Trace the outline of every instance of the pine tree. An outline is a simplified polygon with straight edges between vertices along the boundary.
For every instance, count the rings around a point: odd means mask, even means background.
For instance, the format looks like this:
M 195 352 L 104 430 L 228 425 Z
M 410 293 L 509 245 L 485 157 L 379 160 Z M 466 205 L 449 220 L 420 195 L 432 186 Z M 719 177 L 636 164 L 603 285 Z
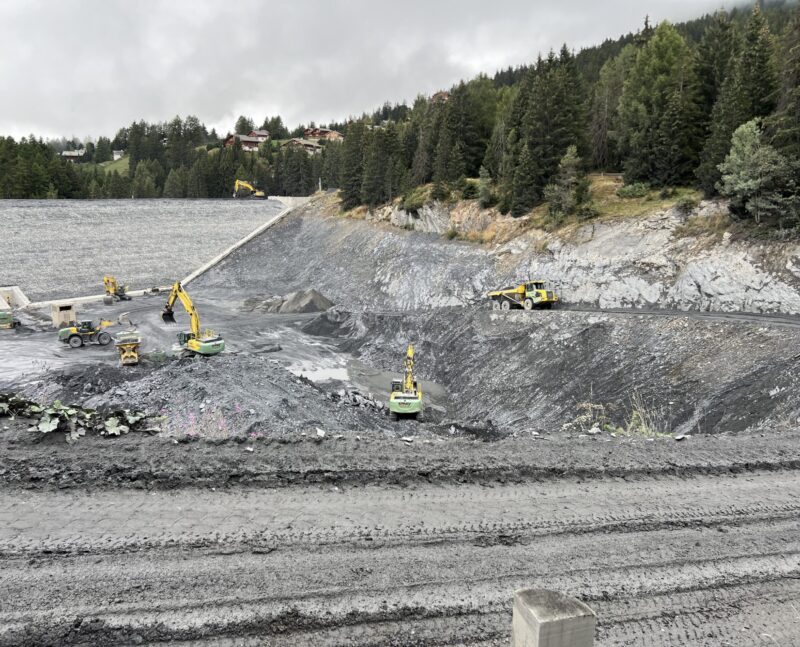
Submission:
M 694 108 L 688 105 L 697 100 L 691 94 L 697 85 L 694 73 L 692 53 L 685 41 L 671 24 L 662 22 L 647 43 L 640 49 L 627 81 L 620 101 L 621 131 L 621 147 L 624 157 L 625 176 L 628 181 L 659 181 L 658 156 L 662 151 L 660 133 L 671 100 L 677 92 L 685 95 L 680 99 L 688 104 L 684 111 L 687 115 L 695 113 Z
M 511 211 L 512 216 L 518 217 L 526 214 L 536 205 L 540 198 L 537 187 L 538 169 L 527 143 L 522 148 L 514 174 L 512 194 Z
M 491 137 L 487 146 L 482 167 L 488 174 L 490 178 L 496 181 L 500 178 L 500 173 L 503 157 L 505 153 L 506 134 L 505 123 L 502 118 L 497 120 L 494 126 Z
M 182 198 L 186 197 L 187 174 L 185 167 L 182 166 L 177 168 L 173 168 L 169 173 L 164 184 L 163 197 L 168 198 Z
M 800 160 L 800 5 L 799 5 L 784 37 L 783 50 L 782 83 L 780 97 L 775 114 L 769 118 L 766 125 L 770 135 L 771 143 L 783 154 Z
M 800 221 L 800 187 L 797 182 L 800 177 L 800 162 L 788 160 L 764 140 L 758 120 L 751 120 L 738 128 L 734 133 L 730 152 L 720 167 L 721 179 L 717 188 L 722 195 L 731 199 L 731 212 L 741 217 L 751 218 L 757 223 L 767 222 L 781 226 L 787 221 L 794 225 Z
M 137 165 L 137 169 L 132 184 L 132 196 L 135 198 L 152 198 L 157 197 L 157 191 L 154 179 L 146 163 L 142 162 Z
M 481 208 L 489 208 L 495 204 L 495 198 L 492 189 L 492 178 L 487 169 L 483 166 L 481 166 L 479 173 L 478 198 Z
M 776 104 L 778 89 L 778 77 L 774 62 L 772 39 L 765 19 L 757 3 L 745 27 L 738 73 L 746 119 L 765 117 L 772 112 Z
M 242 115 L 237 119 L 234 130 L 235 134 L 244 135 L 248 134 L 254 130 L 254 123 L 252 119 L 248 117 Z
M 203 161 L 199 158 L 191 167 L 188 174 L 187 181 L 186 198 L 204 198 L 208 197 L 205 176 L 203 168 Z
M 342 182 L 341 195 L 342 209 L 349 210 L 358 206 L 361 202 L 361 189 L 363 177 L 363 146 L 366 129 L 364 123 L 359 121 L 352 123 L 348 129 L 343 145 L 342 154 L 342 165 L 341 178 Z
M 709 124 L 713 107 L 722 89 L 736 45 L 736 36 L 734 28 L 726 12 L 720 11 L 715 14 L 705 30 L 697 49 L 697 62 L 696 66 L 699 83 L 699 95 L 700 99 L 699 108 L 705 120 L 705 124 Z
M 575 146 L 571 144 L 560 161 L 558 171 L 552 183 L 547 185 L 544 192 L 544 197 L 548 202 L 548 210 L 552 224 L 559 224 L 565 216 L 575 213 L 578 207 L 589 200 L 589 182 L 582 168 L 582 163 Z
M 730 70 L 725 80 L 711 114 L 711 131 L 705 142 L 696 174 L 700 187 L 707 197 L 715 194 L 720 175 L 718 167 L 729 151 L 732 134 L 740 124 L 746 120 L 746 113 L 742 99 L 742 90 L 740 85 L 738 72 L 739 64 L 738 59 L 732 59 L 729 66 Z

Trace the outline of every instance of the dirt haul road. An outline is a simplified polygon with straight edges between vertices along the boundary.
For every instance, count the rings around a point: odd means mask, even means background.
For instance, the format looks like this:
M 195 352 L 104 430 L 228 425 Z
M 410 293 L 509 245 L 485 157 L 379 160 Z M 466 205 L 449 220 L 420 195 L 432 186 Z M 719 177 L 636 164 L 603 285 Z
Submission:
M 791 645 L 800 642 L 800 538 L 798 527 L 800 485 L 795 470 L 755 471 L 736 474 L 551 480 L 545 482 L 438 484 L 408 486 L 295 486 L 272 489 L 222 489 L 50 491 L 6 490 L 0 515 L 0 588 L 4 591 L 0 617 L 0 645 L 160 644 L 173 641 L 204 645 L 507 645 L 512 590 L 531 585 L 561 590 L 586 600 L 599 613 L 598 645 Z

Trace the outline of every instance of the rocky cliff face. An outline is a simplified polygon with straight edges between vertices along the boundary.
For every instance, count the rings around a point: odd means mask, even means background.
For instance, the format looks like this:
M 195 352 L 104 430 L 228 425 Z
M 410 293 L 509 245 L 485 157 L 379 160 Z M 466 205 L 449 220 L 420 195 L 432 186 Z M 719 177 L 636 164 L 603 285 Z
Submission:
M 536 230 L 528 230 L 504 244 L 487 249 L 487 259 L 494 267 L 487 285 L 480 282 L 477 292 L 494 285 L 497 281 L 513 282 L 524 277 L 541 278 L 549 281 L 560 291 L 566 302 L 597 306 L 602 308 L 647 307 L 687 310 L 800 314 L 800 246 L 795 244 L 736 242 L 727 233 L 719 240 L 711 240 L 709 236 L 683 236 L 679 229 L 690 216 L 696 219 L 713 218 L 725 210 L 724 204 L 705 202 L 693 214 L 685 215 L 675 209 L 657 212 L 647 217 L 588 223 L 571 232 L 567 238 Z M 367 219 L 421 232 L 440 234 L 449 230 L 469 235 L 500 227 L 512 232 L 517 222 L 489 211 L 480 210 L 474 201 L 451 206 L 435 203 L 427 205 L 416 214 L 407 213 L 395 205 L 370 212 Z
M 800 248 L 797 244 L 738 241 L 728 236 L 686 236 L 679 230 L 688 218 L 677 210 L 660 211 L 645 217 L 590 222 L 560 236 L 522 227 L 525 223 L 479 210 L 473 201 L 449 207 L 434 202 L 415 215 L 390 206 L 367 215 L 366 221 L 325 214 L 313 201 L 231 256 L 199 280 L 199 285 L 221 287 L 232 277 L 256 294 L 277 293 L 316 287 L 338 304 L 407 310 L 473 303 L 483 300 L 486 291 L 530 277 L 548 280 L 560 293 L 565 304 L 606 308 L 630 307 L 754 313 L 800 313 Z M 479 235 L 490 228 L 507 232 L 507 243 L 492 245 L 450 240 L 440 234 L 452 230 Z M 725 208 L 709 201 L 691 215 L 695 219 L 712 218 Z

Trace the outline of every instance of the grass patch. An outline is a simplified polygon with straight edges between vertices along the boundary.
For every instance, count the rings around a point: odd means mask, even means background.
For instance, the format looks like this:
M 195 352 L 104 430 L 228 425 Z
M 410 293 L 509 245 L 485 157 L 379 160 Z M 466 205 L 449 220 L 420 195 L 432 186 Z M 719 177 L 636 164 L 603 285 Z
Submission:
M 99 165 L 103 170 L 104 172 L 109 174 L 116 170 L 121 175 L 127 176 L 129 172 L 129 156 L 126 155 L 115 161 L 104 162 Z
M 702 216 L 698 215 L 689 217 L 686 222 L 676 227 L 673 234 L 675 238 L 698 237 L 702 237 L 709 236 L 715 239 L 721 239 L 723 234 L 730 229 L 733 222 L 730 216 L 726 211 L 709 216 Z

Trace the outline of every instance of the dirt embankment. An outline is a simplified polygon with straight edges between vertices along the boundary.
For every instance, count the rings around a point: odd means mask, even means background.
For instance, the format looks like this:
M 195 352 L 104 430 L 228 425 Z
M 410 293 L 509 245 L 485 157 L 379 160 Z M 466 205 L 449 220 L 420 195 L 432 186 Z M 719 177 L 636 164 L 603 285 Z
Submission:
M 722 207 L 708 202 L 690 216 L 673 209 L 644 216 L 592 222 L 556 236 L 533 228 L 501 245 L 477 245 L 444 238 L 440 234 L 405 230 L 386 224 L 343 218 L 325 213 L 318 202 L 310 202 L 291 217 L 232 256 L 199 280 L 198 285 L 221 287 L 233 284 L 261 293 L 267 284 L 280 294 L 313 285 L 338 304 L 348 307 L 365 305 L 393 309 L 414 309 L 470 303 L 484 298 L 485 291 L 529 277 L 545 279 L 558 289 L 567 302 L 608 308 L 629 307 L 727 311 L 800 313 L 800 248 L 797 244 L 738 241 L 711 233 L 689 236 L 684 229 L 688 220 L 714 220 Z M 450 217 L 449 207 L 440 206 L 444 216 Z

